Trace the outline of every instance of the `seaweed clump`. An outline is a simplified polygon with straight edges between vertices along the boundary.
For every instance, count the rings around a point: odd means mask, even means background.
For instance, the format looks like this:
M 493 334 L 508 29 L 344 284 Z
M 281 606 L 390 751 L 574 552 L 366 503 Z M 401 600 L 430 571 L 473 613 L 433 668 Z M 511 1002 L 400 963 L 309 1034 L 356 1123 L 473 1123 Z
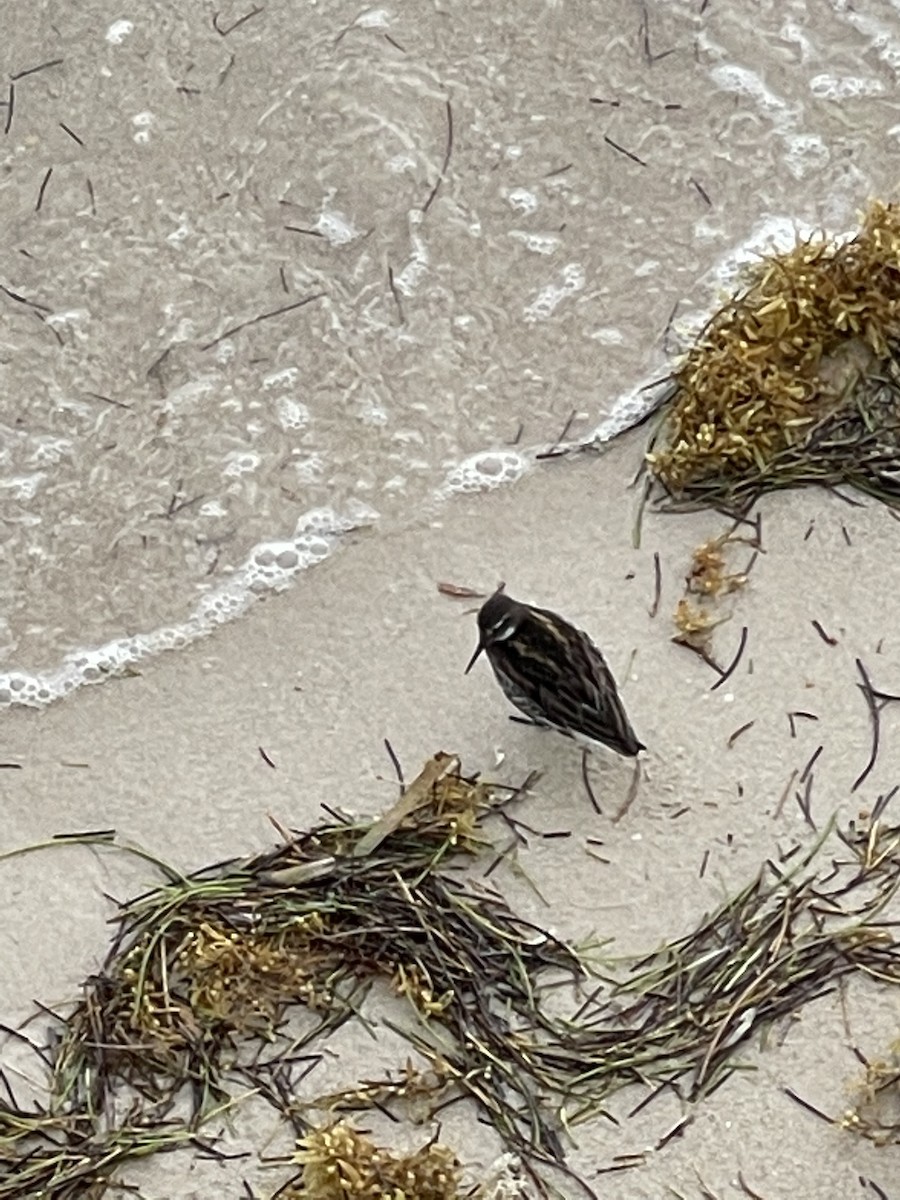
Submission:
M 730 618 L 717 612 L 721 597 L 734 593 L 746 585 L 749 571 L 758 551 L 759 541 L 750 541 L 740 536 L 732 529 L 695 547 L 685 579 L 685 590 L 676 607 L 673 618 L 677 632 L 673 638 L 675 642 L 692 650 L 707 661 L 712 662 L 709 646 L 713 629 Z M 754 547 L 754 552 L 747 567 L 742 571 L 730 571 L 725 556 L 734 544 L 745 542 Z
M 674 393 L 646 455 L 650 472 L 667 495 L 669 508 L 713 507 L 732 514 L 745 513 L 761 494 L 777 489 L 818 484 L 832 489 L 845 484 L 900 507 L 900 228 L 900 208 L 876 201 L 869 206 L 857 236 L 841 242 L 821 235 L 802 240 L 788 252 L 767 256 L 750 268 L 744 290 L 713 315 L 673 375 Z
M 854 1106 L 844 1113 L 840 1123 L 844 1128 L 856 1133 L 877 1145 L 900 1145 L 900 1039 L 890 1049 L 886 1058 L 867 1062 L 863 1079 L 855 1088 Z
M 300 1172 L 281 1187 L 271 1200 L 465 1200 L 520 1200 L 527 1195 L 517 1160 L 512 1155 L 503 1155 L 486 1170 L 481 1170 L 481 1181 L 473 1188 L 462 1186 L 460 1166 L 453 1152 L 433 1138 L 411 1153 L 397 1153 L 380 1146 L 366 1133 L 355 1129 L 342 1120 L 313 1130 L 299 1141 L 291 1162 L 301 1167 Z
M 460 1168 L 452 1152 L 442 1144 L 431 1141 L 409 1154 L 399 1154 L 379 1146 L 368 1136 L 343 1122 L 338 1122 L 327 1127 L 314 1130 L 302 1140 L 294 1156 L 293 1162 L 302 1167 L 301 1175 L 282 1188 L 277 1195 L 279 1200 L 429 1200 L 459 1200 Z

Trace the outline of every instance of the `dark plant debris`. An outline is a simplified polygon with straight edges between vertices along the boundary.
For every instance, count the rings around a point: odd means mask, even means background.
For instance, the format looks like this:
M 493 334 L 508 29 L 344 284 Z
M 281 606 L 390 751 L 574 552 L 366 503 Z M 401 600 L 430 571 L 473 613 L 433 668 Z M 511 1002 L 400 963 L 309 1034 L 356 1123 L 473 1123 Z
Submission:
M 860 972 L 882 983 L 900 983 L 900 952 L 888 919 L 900 876 L 900 829 L 872 816 L 864 827 L 837 834 L 829 823 L 812 848 L 765 863 L 747 887 L 700 920 L 695 930 L 632 964 L 584 956 L 513 912 L 501 896 L 464 869 L 478 854 L 495 855 L 484 824 L 520 793 L 463 775 L 457 757 L 438 753 L 379 822 L 354 823 L 336 813 L 331 823 L 292 833 L 270 852 L 215 865 L 187 876 L 132 848 L 163 871 L 165 883 L 119 907 L 111 951 L 68 1015 L 39 1009 L 52 1028 L 47 1049 L 8 1029 L 5 1034 L 31 1046 L 50 1078 L 46 1103 L 30 1109 L 17 1104 L 8 1073 L 0 1072 L 0 1200 L 35 1194 L 54 1200 L 101 1196 L 128 1159 L 186 1145 L 212 1152 L 199 1127 L 235 1104 L 248 1085 L 285 1117 L 299 1141 L 294 1176 L 281 1195 L 368 1197 L 373 1169 L 389 1172 L 400 1157 L 363 1141 L 341 1114 L 378 1112 L 426 1123 L 456 1099 L 470 1099 L 544 1196 L 546 1171 L 569 1177 L 588 1197 L 596 1194 L 565 1165 L 570 1127 L 604 1114 L 611 1095 L 634 1083 L 647 1089 L 641 1107 L 664 1089 L 696 1102 L 724 1083 L 753 1037 Z M 388 984 L 410 1007 L 396 1019 L 378 1018 L 411 1045 L 406 1069 L 325 1097 L 300 1089 L 334 1030 L 348 1020 L 365 1020 L 360 1003 L 376 979 Z M 459 1178 L 454 1156 L 432 1141 L 405 1160 L 413 1176 L 386 1195 L 454 1200 Z M 48 844 L 118 846 L 111 830 L 57 838 Z M 336 1192 L 328 1163 L 354 1183 L 355 1191 Z M 815 864 L 826 838 L 830 846 L 824 871 Z M 301 1034 L 284 1019 L 303 1015 Z
M 779 489 L 817 484 L 833 491 L 846 485 L 897 508 L 900 501 L 900 207 L 875 200 L 865 212 L 859 232 L 850 240 L 834 240 L 821 235 L 801 240 L 791 251 L 767 256 L 747 270 L 743 289 L 714 314 L 675 370 L 675 397 L 664 410 L 648 448 L 647 461 L 652 479 L 662 490 L 664 507 L 680 509 L 710 507 L 733 514 L 745 514 L 762 494 Z

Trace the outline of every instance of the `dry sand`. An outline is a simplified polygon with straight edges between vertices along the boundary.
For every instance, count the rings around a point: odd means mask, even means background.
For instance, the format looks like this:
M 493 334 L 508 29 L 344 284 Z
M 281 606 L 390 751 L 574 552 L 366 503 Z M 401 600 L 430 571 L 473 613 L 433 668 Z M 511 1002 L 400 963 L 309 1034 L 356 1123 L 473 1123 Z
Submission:
M 272 839 L 267 813 L 298 828 L 318 819 L 320 802 L 375 813 L 394 796 L 384 737 L 410 770 L 440 747 L 461 754 L 467 766 L 511 781 L 538 767 L 546 774 L 522 811 L 540 829 L 573 829 L 571 840 L 533 843 L 523 861 L 550 907 L 512 877 L 503 884 L 522 911 L 566 937 L 613 936 L 621 953 L 647 949 L 688 930 L 709 907 L 749 879 L 764 858 L 812 836 L 792 795 L 778 817 L 773 813 L 791 772 L 822 744 L 811 800 L 814 819 L 851 818 L 899 777 L 900 739 L 895 716 L 887 714 L 883 748 L 872 776 L 855 797 L 849 792 L 869 750 L 869 719 L 856 683 L 855 656 L 865 660 L 878 687 L 897 689 L 900 643 L 889 607 L 897 525 L 884 511 L 813 493 L 775 498 L 762 506 L 765 550 L 715 642 L 722 660 L 730 658 L 743 625 L 749 630 L 746 656 L 725 689 L 710 693 L 710 668 L 670 641 L 672 614 L 692 547 L 723 526 L 711 515 L 648 518 L 639 551 L 630 541 L 635 498 L 622 485 L 639 461 L 643 441 L 635 433 L 602 458 L 554 462 L 508 493 L 460 499 L 432 529 L 383 538 L 364 534 L 292 592 L 272 599 L 209 641 L 42 713 L 15 711 L 6 717 L 4 756 L 23 761 L 24 770 L 4 773 L 5 847 L 21 845 L 64 830 L 113 827 L 185 869 L 264 846 Z M 700 1106 L 688 1132 L 637 1170 L 592 1179 L 606 1199 L 663 1196 L 668 1185 L 699 1197 L 698 1174 L 718 1197 L 738 1197 L 737 1173 L 766 1200 L 853 1196 L 865 1176 L 889 1192 L 898 1179 L 896 1150 L 879 1151 L 809 1116 L 783 1094 L 786 1085 L 832 1114 L 846 1106 L 846 1084 L 859 1070 L 849 1046 L 875 1057 L 896 1034 L 896 995 L 858 978 L 849 987 L 849 1032 L 835 997 L 816 1002 L 745 1059 L 757 1069 L 734 1078 Z M 461 676 L 474 637 L 474 619 L 435 589 L 438 579 L 490 588 L 501 576 L 522 595 L 561 609 L 595 633 L 617 671 L 635 724 L 650 747 L 645 780 L 631 813 L 615 827 L 609 819 L 627 792 L 629 771 L 619 760 L 597 760 L 592 772 L 605 815 L 592 814 L 579 777 L 579 756 L 565 740 L 508 723 L 504 700 L 485 670 Z M 71 848 L 5 863 L 0 875 L 5 912 L 1 1009 L 7 1019 L 24 1016 L 30 996 L 61 1002 L 101 959 L 110 908 L 103 891 L 122 895 L 149 877 L 106 854 Z M 590 1178 L 621 1154 L 651 1147 L 678 1117 L 674 1103 L 662 1102 L 635 1119 L 584 1127 L 573 1160 Z M 194 1167 L 176 1157 L 135 1170 L 147 1197 L 205 1195 L 198 1171 L 233 1196 L 250 1166 Z M 372 1043 L 364 1037 L 342 1064 L 345 1079 L 374 1070 Z M 659 615 L 651 619 L 654 550 L 662 555 L 663 589 Z M 794 708 L 817 713 L 792 739 L 786 713 Z M 584 837 L 602 837 L 608 866 L 587 856 Z M 493 1146 L 459 1145 L 464 1159 L 485 1162 Z M 751 719 L 755 726 L 727 750 L 728 735 Z M 838 641 L 828 646 L 810 624 L 814 618 Z

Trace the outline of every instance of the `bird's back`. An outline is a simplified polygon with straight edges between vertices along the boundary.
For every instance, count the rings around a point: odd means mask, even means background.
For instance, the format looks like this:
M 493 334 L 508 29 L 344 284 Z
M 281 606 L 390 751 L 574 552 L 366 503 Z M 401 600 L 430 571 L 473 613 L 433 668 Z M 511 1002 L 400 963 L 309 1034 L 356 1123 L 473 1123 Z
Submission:
M 531 718 L 569 736 L 602 743 L 622 755 L 632 758 L 645 748 L 634 732 L 619 696 L 615 680 L 599 649 L 588 635 L 549 610 L 520 606 L 528 611 L 522 616 L 516 635 L 501 643 L 496 653 L 489 653 L 495 673 L 508 698 Z

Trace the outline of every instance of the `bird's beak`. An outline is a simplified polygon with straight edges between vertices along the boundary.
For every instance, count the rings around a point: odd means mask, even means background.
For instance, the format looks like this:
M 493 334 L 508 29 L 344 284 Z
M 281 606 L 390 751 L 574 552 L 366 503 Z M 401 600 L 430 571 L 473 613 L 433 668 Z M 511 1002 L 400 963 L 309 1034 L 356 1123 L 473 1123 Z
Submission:
M 463 674 L 468 674 L 472 667 L 475 663 L 479 656 L 485 648 L 485 643 L 480 639 L 479 643 L 466 668 Z

